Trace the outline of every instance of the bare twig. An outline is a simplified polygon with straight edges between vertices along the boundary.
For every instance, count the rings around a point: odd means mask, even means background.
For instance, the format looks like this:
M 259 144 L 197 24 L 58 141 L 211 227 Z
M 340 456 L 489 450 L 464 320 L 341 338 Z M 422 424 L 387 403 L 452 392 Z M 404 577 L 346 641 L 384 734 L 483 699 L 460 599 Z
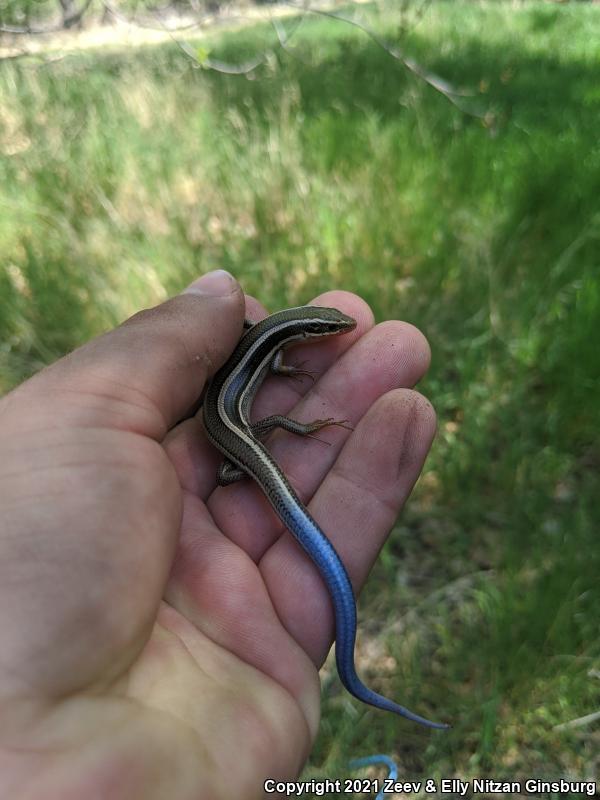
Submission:
M 401 52 L 399 48 L 389 44 L 370 28 L 357 20 L 328 11 L 308 6 L 303 6 L 306 11 L 343 22 L 360 29 L 391 56 L 396 60 L 400 62 L 410 71 L 444 96 L 464 113 L 479 118 L 483 119 L 488 115 L 467 107 L 459 98 L 472 97 L 476 94 L 472 90 L 458 89 L 434 73 L 427 70 L 415 60 Z M 293 0 L 282 0 L 291 7 L 299 7 Z
M 240 63 L 226 62 L 209 56 L 209 50 L 201 47 L 195 49 L 193 45 L 179 40 L 176 35 L 184 31 L 192 31 L 209 24 L 214 25 L 249 19 L 242 15 L 206 14 L 191 22 L 172 27 L 161 17 L 150 22 L 147 18 L 129 17 L 114 6 L 110 0 L 101 0 L 103 9 L 116 19 L 143 28 L 164 31 L 182 51 L 200 67 L 234 75 L 247 75 L 274 56 L 274 48 L 280 47 L 292 56 L 299 58 L 298 54 L 288 44 L 308 14 L 320 15 L 358 28 L 393 58 L 452 103 L 464 113 L 487 121 L 488 112 L 475 109 L 464 99 L 473 97 L 476 93 L 471 90 L 460 89 L 438 75 L 427 69 L 414 59 L 402 52 L 398 46 L 390 44 L 372 29 L 356 19 L 331 11 L 311 6 L 309 0 L 282 0 L 287 6 L 301 12 L 294 20 L 290 30 L 286 30 L 273 14 L 268 13 L 277 38 L 274 47 L 265 49 L 259 54 Z M 0 25 L 0 32 L 17 35 L 54 33 L 75 24 L 82 18 L 94 0 L 84 0 L 82 7 L 73 15 L 61 23 L 43 28 L 28 26 Z M 432 0 L 422 0 L 416 11 L 418 23 Z M 4 58 L 19 58 L 26 53 L 12 53 Z
M 600 719 L 600 710 L 581 717 L 553 726 L 553 730 L 557 731 L 577 728 L 586 726 Z
M 227 74 L 240 75 L 250 73 L 274 55 L 274 50 L 270 48 L 265 50 L 257 56 L 242 63 L 233 63 L 211 58 L 206 54 L 201 60 L 197 55 L 192 46 L 185 42 L 180 41 L 172 36 L 173 41 L 192 59 L 202 68 L 210 69 Z M 287 32 L 273 15 L 269 13 L 270 21 L 278 38 L 279 47 L 296 56 L 287 46 L 290 40 L 301 24 L 309 8 L 306 0 L 301 8 L 303 13 L 294 20 L 291 31 Z M 248 18 L 241 16 L 223 17 L 223 23 Z
M 250 73 L 266 60 L 272 51 L 264 51 L 258 56 L 241 63 L 234 64 L 207 57 L 201 60 L 188 43 L 179 41 L 173 37 L 174 42 L 193 60 L 200 66 L 204 68 L 211 69 L 228 74 L 242 75 Z

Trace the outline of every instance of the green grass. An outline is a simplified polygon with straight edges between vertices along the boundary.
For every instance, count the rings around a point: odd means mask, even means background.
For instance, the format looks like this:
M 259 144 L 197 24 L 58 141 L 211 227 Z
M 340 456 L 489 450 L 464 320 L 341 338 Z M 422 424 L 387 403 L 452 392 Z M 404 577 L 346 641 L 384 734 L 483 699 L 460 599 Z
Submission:
M 0 64 L 0 388 L 5 390 L 49 361 L 139 309 L 175 293 L 199 272 L 223 265 L 273 309 L 304 302 L 334 285 L 362 293 L 380 318 L 401 317 L 421 326 L 433 348 L 432 368 L 422 387 L 439 414 L 439 433 L 425 472 L 362 598 L 363 669 L 373 684 L 417 711 L 453 722 L 452 732 L 431 734 L 347 700 L 335 679 L 325 678 L 324 718 L 309 773 L 340 775 L 350 757 L 378 750 L 397 755 L 405 775 L 509 777 L 567 774 L 599 778 L 598 723 L 564 731 L 552 726 L 595 711 L 600 706 L 600 548 L 599 544 L 600 314 L 600 7 L 584 4 L 438 2 L 402 43 L 405 51 L 445 79 L 476 92 L 463 103 L 483 119 L 455 108 L 357 29 L 319 17 L 305 21 L 293 39 L 294 56 L 278 49 L 251 79 L 195 68 L 175 46 L 71 55 L 46 66 L 24 61 Z M 261 26 L 209 41 L 210 57 L 239 62 L 274 39 Z M 397 22 L 382 17 L 372 22 L 392 40 Z

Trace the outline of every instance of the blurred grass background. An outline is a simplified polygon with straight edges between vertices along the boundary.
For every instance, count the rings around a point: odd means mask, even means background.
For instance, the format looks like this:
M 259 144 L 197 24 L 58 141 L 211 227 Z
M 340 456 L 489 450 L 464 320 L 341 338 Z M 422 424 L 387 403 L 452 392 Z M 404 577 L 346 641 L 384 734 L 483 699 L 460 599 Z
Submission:
M 203 271 L 224 266 L 271 309 L 300 304 L 332 286 L 355 290 L 371 302 L 378 319 L 406 318 L 426 333 L 434 353 L 430 373 L 421 387 L 439 414 L 439 433 L 423 475 L 362 596 L 359 668 L 369 684 L 430 718 L 452 721 L 451 733 L 432 733 L 358 706 L 341 690 L 331 665 L 324 670 L 324 720 L 307 774 L 340 776 L 349 758 L 378 750 L 396 756 L 403 775 L 517 777 L 559 775 L 600 778 L 600 722 L 555 728 L 600 708 L 600 548 L 599 544 L 600 392 L 600 7 L 582 3 L 436 2 L 399 43 L 407 54 L 455 85 L 473 90 L 460 109 L 409 72 L 361 30 L 318 16 L 303 21 L 286 50 L 278 48 L 247 78 L 199 68 L 174 44 L 64 54 L 57 62 L 20 59 L 0 63 L 0 391 L 5 391 L 39 368 L 134 312 L 166 298 Z M 250 58 L 274 42 L 272 29 L 261 25 L 201 40 L 197 51 L 231 63 Z M 362 17 L 392 43 L 400 36 L 395 12 L 364 7 Z

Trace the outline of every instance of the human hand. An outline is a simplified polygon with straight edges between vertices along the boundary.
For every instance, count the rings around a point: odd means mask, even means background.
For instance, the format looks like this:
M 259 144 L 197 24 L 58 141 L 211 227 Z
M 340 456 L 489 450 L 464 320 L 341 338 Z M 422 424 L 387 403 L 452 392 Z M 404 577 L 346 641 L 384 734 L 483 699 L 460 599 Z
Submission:
M 225 361 L 241 334 L 245 300 L 236 282 L 215 274 L 191 291 L 134 317 L 34 376 L 0 400 L 0 796 L 18 800 L 70 800 L 74 798 L 217 800 L 262 798 L 264 778 L 290 779 L 300 771 L 316 734 L 319 715 L 318 669 L 332 643 L 333 623 L 328 595 L 317 573 L 250 481 L 215 490 L 216 469 L 221 458 L 207 442 L 199 415 L 190 417 L 207 378 Z M 349 419 L 356 430 L 328 429 L 324 435 L 332 446 L 279 433 L 271 437 L 271 451 L 338 550 L 358 592 L 422 465 L 436 426 L 431 406 L 417 393 L 396 387 L 412 387 L 428 368 L 429 350 L 421 334 L 406 323 L 390 322 L 374 327 L 369 309 L 355 295 L 331 291 L 317 302 L 340 308 L 359 322 L 352 333 L 295 349 L 288 363 L 303 361 L 321 377 L 315 385 L 271 377 L 253 405 L 255 419 L 282 412 L 304 421 L 325 416 Z M 255 319 L 265 312 L 248 299 L 248 315 Z

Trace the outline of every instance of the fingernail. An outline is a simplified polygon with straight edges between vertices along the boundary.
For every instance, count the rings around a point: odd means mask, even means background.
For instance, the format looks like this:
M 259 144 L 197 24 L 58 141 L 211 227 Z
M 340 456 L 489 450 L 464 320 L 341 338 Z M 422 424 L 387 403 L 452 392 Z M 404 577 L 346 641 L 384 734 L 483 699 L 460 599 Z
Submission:
M 213 296 L 223 296 L 231 294 L 234 287 L 235 280 L 231 274 L 224 270 L 220 269 L 206 273 L 191 283 L 182 293 L 192 293 Z

